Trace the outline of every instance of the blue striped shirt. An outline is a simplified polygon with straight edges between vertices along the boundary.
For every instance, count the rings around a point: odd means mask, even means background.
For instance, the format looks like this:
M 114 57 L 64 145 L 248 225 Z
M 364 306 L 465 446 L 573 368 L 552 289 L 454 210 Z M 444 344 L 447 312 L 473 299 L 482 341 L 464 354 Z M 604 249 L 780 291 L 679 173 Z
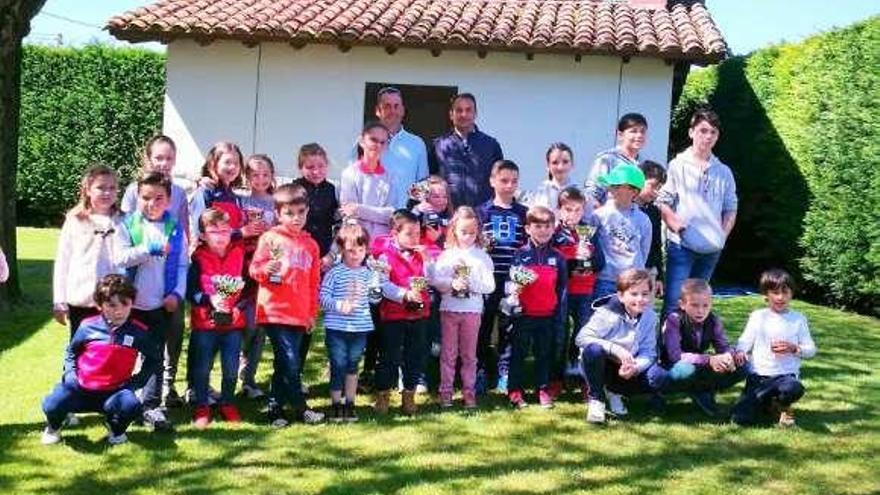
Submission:
M 348 332 L 368 332 L 374 329 L 369 306 L 368 289 L 372 275 L 371 271 L 366 267 L 350 268 L 340 262 L 325 274 L 322 282 L 320 292 L 320 303 L 325 312 L 324 321 L 325 329 Z M 345 314 L 340 311 L 341 305 L 346 299 L 353 304 L 354 308 L 351 313 Z
M 494 204 L 492 199 L 477 208 L 476 212 L 480 220 L 484 234 L 492 237 L 493 241 L 492 249 L 488 253 L 493 262 L 495 275 L 507 277 L 514 253 L 526 242 L 526 235 L 524 230 L 527 208 L 520 203 L 514 202 L 509 209 Z

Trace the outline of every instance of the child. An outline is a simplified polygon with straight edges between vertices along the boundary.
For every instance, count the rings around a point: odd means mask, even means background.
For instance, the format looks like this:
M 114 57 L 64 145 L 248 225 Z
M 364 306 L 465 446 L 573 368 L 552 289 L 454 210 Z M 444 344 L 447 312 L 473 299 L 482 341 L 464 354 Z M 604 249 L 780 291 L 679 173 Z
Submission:
M 494 292 L 495 284 L 492 261 L 483 248 L 479 221 L 473 209 L 463 205 L 457 209 L 450 225 L 445 249 L 437 260 L 431 282 L 443 296 L 439 307 L 442 332 L 440 360 L 441 364 L 441 378 L 439 390 L 441 406 L 451 407 L 457 359 L 461 358 L 461 377 L 464 408 L 473 408 L 477 406 L 475 386 L 477 358 L 476 353 L 478 336 L 484 296 Z
M 101 314 L 84 319 L 71 340 L 66 352 L 62 380 L 44 400 L 42 406 L 48 422 L 41 439 L 44 446 L 61 442 L 60 430 L 68 414 L 76 412 L 103 412 L 110 432 L 107 441 L 111 446 L 127 442 L 126 431 L 130 423 L 141 413 L 142 405 L 134 392 L 150 377 L 154 376 L 161 363 L 161 350 L 155 344 L 146 325 L 130 317 L 137 290 L 123 275 L 111 274 L 102 278 L 95 288 L 93 298 Z M 139 373 L 133 375 L 139 354 L 143 356 Z
M 761 274 L 759 287 L 767 302 L 767 308 L 754 311 L 750 316 L 745 329 L 737 344 L 737 351 L 750 355 L 751 367 L 743 393 L 734 407 L 732 414 L 733 421 L 742 425 L 758 423 L 760 411 L 768 409 L 778 414 L 778 424 L 782 427 L 795 426 L 795 418 L 792 405 L 804 395 L 804 389 L 799 376 L 801 358 L 812 358 L 818 352 L 810 333 L 806 318 L 801 313 L 788 309 L 795 288 L 791 275 L 781 269 L 770 269 Z
M 563 322 L 558 327 L 559 331 L 554 343 L 554 366 L 551 372 L 551 395 L 555 397 L 561 390 L 561 381 L 568 369 L 572 375 L 580 375 L 576 364 L 577 348 L 574 344 L 575 333 L 586 324 L 592 313 L 593 296 L 597 273 L 603 269 L 605 263 L 600 244 L 598 231 L 583 220 L 583 215 L 586 199 L 581 190 L 574 186 L 563 189 L 559 194 L 558 199 L 559 222 L 550 244 L 562 253 L 566 261 L 568 278 L 568 285 L 562 313 Z M 582 234 L 593 232 L 590 238 L 583 238 Z
M 275 188 L 275 171 L 274 162 L 266 155 L 259 154 L 250 156 L 245 162 L 245 178 L 248 189 L 247 194 L 240 196 L 242 206 L 245 212 L 248 224 L 258 224 L 256 231 L 264 231 L 275 224 L 273 192 Z M 250 399 L 258 399 L 264 397 L 264 392 L 256 386 L 255 378 L 265 341 L 265 334 L 262 328 L 256 324 L 256 284 L 248 284 L 248 289 L 242 294 L 246 323 L 242 337 L 242 353 L 240 359 L 240 375 L 244 395 Z M 259 235 L 245 239 L 245 266 L 249 266 L 258 241 Z M 245 272 L 245 277 L 249 280 L 249 275 Z
M 364 127 L 358 142 L 362 149 L 362 157 L 342 171 L 340 194 L 339 200 L 341 204 L 340 211 L 343 218 L 355 218 L 367 231 L 372 240 L 389 232 L 389 222 L 396 200 L 393 196 L 389 177 L 379 160 L 389 138 L 389 133 L 385 126 L 377 122 L 371 122 Z
M 497 382 L 496 390 L 502 394 L 507 394 L 509 360 L 511 351 L 509 334 L 510 330 L 509 318 L 499 312 L 499 306 L 504 293 L 504 285 L 508 278 L 511 261 L 515 252 L 526 242 L 525 227 L 527 208 L 516 200 L 515 196 L 519 183 L 519 168 L 514 162 L 507 160 L 499 160 L 491 167 L 490 184 L 495 194 L 494 198 L 478 207 L 477 214 L 483 229 L 483 236 L 489 240 L 488 253 L 493 262 L 495 282 L 495 291 L 487 297 L 479 331 L 477 352 L 478 366 L 476 388 L 478 395 L 485 391 L 488 370 L 490 369 L 490 343 L 497 316 L 498 339 Z
M 294 179 L 293 183 L 302 186 L 307 192 L 309 199 L 309 212 L 306 224 L 306 229 L 318 244 L 322 260 L 322 266 L 325 270 L 331 266 L 334 258 L 329 255 L 332 245 L 334 228 L 338 226 L 340 217 L 339 212 L 340 205 L 336 188 L 333 183 L 327 180 L 328 160 L 326 152 L 318 143 L 309 143 L 300 147 L 297 162 L 302 177 Z
M 272 344 L 274 359 L 274 369 L 269 397 L 268 418 L 273 427 L 284 427 L 289 423 L 282 412 L 286 402 L 293 406 L 295 419 L 310 425 L 322 422 L 325 415 L 308 408 L 302 392 L 300 350 L 303 335 L 312 331 L 318 312 L 318 295 L 320 275 L 320 263 L 318 245 L 304 229 L 308 212 L 308 195 L 300 185 L 288 184 L 279 187 L 274 194 L 276 217 L 279 223 L 260 238 L 250 269 L 250 275 L 259 284 L 256 313 L 257 323 L 264 326 Z
M 598 300 L 594 304 L 595 311 L 587 324 L 577 333 L 576 344 L 581 350 L 582 367 L 589 389 L 588 396 L 587 423 L 600 424 L 605 422 L 607 396 L 611 412 L 618 416 L 626 415 L 627 411 L 619 394 L 656 393 L 665 385 L 666 374 L 657 364 L 656 334 L 657 316 L 652 307 L 652 277 L 646 270 L 630 268 L 620 273 L 617 280 L 617 293 Z
M 172 188 L 170 178 L 160 173 L 149 173 L 138 180 L 138 210 L 127 216 L 117 234 L 116 242 L 119 249 L 114 256 L 115 265 L 126 269 L 137 290 L 133 312 L 135 318 L 147 325 L 154 342 L 159 346 L 159 353 L 165 348 L 168 329 L 173 313 L 179 309 L 184 297 L 188 262 L 186 236 L 181 226 L 168 209 Z M 173 428 L 160 405 L 160 397 L 163 372 L 159 371 L 148 379 L 143 389 L 144 422 L 156 431 L 168 431 Z
M 388 412 L 391 387 L 398 385 L 398 368 L 403 367 L 402 413 L 413 416 L 417 411 L 415 400 L 415 388 L 419 377 L 423 371 L 427 353 L 427 323 L 430 312 L 430 300 L 427 289 L 425 248 L 420 243 L 420 229 L 417 217 L 408 210 L 402 209 L 394 212 L 391 221 L 392 242 L 385 246 L 384 252 L 372 254 L 379 256 L 385 255 L 391 270 L 382 287 L 383 296 L 379 309 L 382 326 L 378 333 L 380 350 L 376 373 L 376 395 L 375 410 L 383 414 Z
M 540 405 L 545 408 L 553 408 L 553 397 L 549 387 L 550 369 L 556 328 L 561 321 L 560 313 L 567 283 L 567 268 L 563 255 L 549 245 L 555 229 L 555 216 L 549 208 L 537 206 L 528 209 L 525 228 L 529 238 L 528 244 L 516 252 L 510 267 L 521 267 L 532 271 L 537 276 L 533 282 L 524 286 L 518 285 L 511 276 L 509 289 L 517 293 L 523 314 L 514 320 L 512 337 L 513 345 L 510 361 L 509 388 L 508 396 L 511 404 L 519 409 L 527 406 L 523 393 L 524 362 L 529 349 L 533 348 L 535 383 Z
M 332 405 L 331 422 L 356 422 L 355 403 L 358 381 L 358 366 L 364 351 L 368 334 L 375 329 L 371 317 L 368 290 L 371 280 L 371 271 L 363 264 L 370 241 L 364 228 L 357 223 L 342 225 L 337 234 L 336 241 L 342 257 L 342 263 L 336 265 L 327 272 L 321 284 L 320 301 L 324 311 L 325 342 L 330 363 L 330 393 Z
M 195 396 L 194 424 L 197 428 L 204 429 L 211 423 L 211 410 L 208 397 L 209 378 L 215 357 L 220 352 L 222 375 L 221 395 L 218 406 L 219 413 L 225 421 L 234 423 L 242 421 L 240 415 L 233 402 L 241 347 L 241 332 L 246 324 L 245 317 L 240 298 L 244 286 L 245 256 L 244 247 L 239 243 L 232 243 L 228 213 L 215 208 L 209 208 L 202 213 L 198 226 L 200 231 L 199 244 L 193 253 L 187 281 L 187 298 L 191 304 L 190 322 L 192 327 L 190 356 L 193 360 L 191 379 Z
M 663 325 L 660 356 L 661 364 L 669 373 L 668 391 L 687 391 L 696 405 L 709 417 L 717 417 L 718 411 L 715 396 L 716 392 L 726 389 L 745 378 L 744 364 L 745 356 L 740 352 L 735 352 L 728 343 L 721 319 L 712 310 L 712 290 L 708 283 L 701 279 L 688 279 L 683 285 L 680 301 L 680 308 L 668 315 Z M 714 354 L 707 353 L 711 344 Z
M 645 176 L 645 184 L 634 201 L 648 217 L 652 226 L 652 234 L 649 252 L 646 259 L 645 268 L 655 276 L 655 290 L 657 297 L 662 297 L 664 287 L 662 281 L 664 280 L 662 238 L 661 230 L 662 226 L 662 219 L 660 210 L 655 203 L 660 189 L 666 182 L 666 169 L 657 162 L 647 160 L 642 162 L 639 166 Z
M 185 235 L 189 236 L 189 211 L 186 190 L 173 182 L 172 175 L 176 162 L 176 145 L 172 139 L 164 135 L 156 135 L 147 141 L 141 156 L 142 165 L 140 174 L 159 173 L 171 180 L 171 190 L 169 212 L 181 227 Z M 164 364 L 164 372 L 162 392 L 162 405 L 168 407 L 182 405 L 182 400 L 174 387 L 182 346 L 184 327 L 184 308 L 179 308 L 171 316 L 167 331 Z M 119 207 L 123 214 L 130 215 L 138 209 L 138 200 L 137 181 L 127 187 Z
M 422 229 L 421 241 L 426 247 L 429 256 L 435 258 L 440 254 L 451 214 L 451 207 L 449 200 L 447 183 L 441 176 L 431 175 L 426 180 L 428 190 L 423 200 L 413 206 L 412 211 L 419 219 Z
M 113 169 L 104 165 L 93 165 L 87 169 L 81 181 L 79 202 L 65 217 L 58 243 L 53 272 L 53 312 L 55 320 L 62 325 L 69 321 L 71 339 L 83 320 L 99 313 L 93 298 L 95 285 L 106 275 L 116 272 L 112 258 L 115 247 L 113 235 L 120 225 L 121 221 L 117 207 L 118 177 Z
M 206 178 L 194 193 L 190 201 L 190 237 L 194 239 L 199 238 L 198 221 L 203 211 L 211 207 L 222 209 L 229 215 L 234 241 L 243 237 L 251 237 L 262 234 L 268 226 L 259 223 L 253 224 L 247 223 L 240 199 L 233 190 L 242 186 L 242 170 L 243 156 L 238 146 L 234 143 L 222 141 L 215 144 L 208 152 L 202 168 L 202 176 Z
M 650 219 L 638 207 L 633 201 L 645 184 L 645 176 L 637 166 L 625 164 L 616 167 L 606 175 L 600 177 L 599 182 L 610 189 L 612 193 L 609 201 L 595 211 L 590 222 L 598 226 L 599 238 L 605 261 L 605 266 L 598 274 L 594 298 L 599 299 L 615 292 L 616 278 L 623 271 L 630 268 L 644 268 L 651 244 L 652 236 Z
M 564 143 L 559 142 L 550 144 L 545 156 L 548 176 L 531 195 L 528 202 L 529 206 L 543 206 L 555 211 L 558 207 L 558 196 L 563 189 L 576 186 L 571 177 L 571 172 L 573 168 L 573 153 L 570 147 Z
M 620 165 L 628 164 L 637 167 L 639 163 L 639 154 L 646 142 L 648 124 L 646 118 L 638 113 L 627 113 L 618 120 L 616 136 L 617 142 L 616 147 L 599 153 L 596 158 L 585 183 L 586 194 L 592 202 L 590 208 L 597 208 L 605 204 L 607 197 L 606 185 L 598 181 L 600 177 L 608 174 Z

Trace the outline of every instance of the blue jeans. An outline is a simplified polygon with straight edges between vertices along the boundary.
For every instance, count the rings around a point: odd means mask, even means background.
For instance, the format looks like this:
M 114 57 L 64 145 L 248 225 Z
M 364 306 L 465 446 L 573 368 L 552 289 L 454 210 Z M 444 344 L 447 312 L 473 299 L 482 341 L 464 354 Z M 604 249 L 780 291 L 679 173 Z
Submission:
M 197 407 L 209 405 L 208 394 L 210 376 L 215 357 L 219 351 L 220 357 L 222 374 L 221 389 L 221 404 L 231 404 L 233 400 L 236 386 L 241 344 L 241 331 L 237 330 L 220 332 L 216 331 L 205 331 L 193 330 L 191 334 L 191 342 L 194 348 L 191 355 L 195 358 L 193 368 L 193 387 Z
M 329 390 L 342 392 L 346 375 L 357 374 L 359 363 L 363 355 L 366 345 L 368 332 L 350 332 L 326 329 L 325 334 L 325 343 L 330 364 L 330 383 Z
M 629 396 L 656 392 L 662 390 L 666 383 L 668 374 L 658 364 L 653 363 L 644 371 L 629 379 L 623 379 L 618 373 L 620 364 L 612 359 L 610 355 L 599 344 L 589 344 L 582 349 L 581 358 L 581 363 L 589 388 L 589 399 L 602 401 L 606 399 L 605 386 L 613 392 Z
M 266 324 L 264 327 L 272 345 L 273 351 L 273 371 L 269 396 L 270 403 L 280 407 L 289 403 L 295 410 L 300 411 L 306 408 L 305 399 L 302 393 L 300 349 L 306 329 L 302 327 L 276 324 Z
M 413 320 L 389 321 L 383 322 L 378 330 L 379 344 L 379 351 L 375 381 L 377 391 L 386 391 L 396 388 L 398 380 L 398 372 L 402 364 L 404 389 L 408 391 L 414 390 L 423 371 L 428 352 L 427 333 L 428 335 L 427 319 Z
M 166 334 L 170 323 L 171 315 L 161 307 L 156 309 L 147 311 L 134 309 L 132 312 L 132 316 L 146 325 L 153 340 L 157 355 L 164 355 L 166 342 Z M 161 395 L 164 371 L 162 366 L 157 366 L 154 372 L 149 377 L 143 388 L 142 392 L 143 408 L 147 410 L 158 408 L 161 402 Z
M 113 434 L 118 435 L 124 433 L 132 421 L 142 413 L 142 406 L 133 391 L 127 388 L 104 392 L 87 391 L 80 388 L 73 373 L 67 373 L 62 380 L 44 400 L 42 406 L 49 425 L 54 429 L 60 429 L 68 413 L 81 412 L 103 412 L 106 420 Z
M 668 376 L 663 392 L 670 392 L 699 393 L 706 392 L 713 393 L 727 389 L 746 378 L 746 367 L 738 367 L 735 371 L 728 373 L 717 373 L 707 366 L 698 367 L 685 361 L 679 361 L 667 370 L 663 370 Z
M 244 309 L 246 317 L 246 327 L 243 332 L 242 339 L 242 349 L 243 363 L 241 363 L 240 377 L 243 385 L 254 387 L 256 386 L 255 377 L 262 356 L 262 352 L 265 344 L 265 332 L 263 327 L 256 325 L 255 316 L 256 303 L 252 301 L 247 304 Z
M 524 369 L 525 359 L 531 346 L 534 356 L 535 389 L 538 390 L 547 386 L 549 382 L 552 359 L 554 337 L 558 326 L 555 317 L 540 318 L 534 317 L 522 316 L 514 320 L 512 336 L 512 351 L 510 362 L 508 391 L 522 391 L 524 387 Z
M 748 374 L 744 391 L 732 409 L 732 420 L 736 423 L 742 425 L 751 425 L 759 422 L 763 413 L 771 404 L 774 399 L 782 407 L 789 406 L 800 399 L 805 394 L 805 389 L 796 375 L 791 374 L 772 376 L 763 376 L 755 374 Z
M 709 281 L 720 258 L 721 252 L 706 254 L 700 254 L 673 242 L 667 242 L 667 254 L 665 288 L 665 294 L 662 311 L 663 318 L 678 307 L 681 290 L 684 281 L 689 278 L 697 278 Z

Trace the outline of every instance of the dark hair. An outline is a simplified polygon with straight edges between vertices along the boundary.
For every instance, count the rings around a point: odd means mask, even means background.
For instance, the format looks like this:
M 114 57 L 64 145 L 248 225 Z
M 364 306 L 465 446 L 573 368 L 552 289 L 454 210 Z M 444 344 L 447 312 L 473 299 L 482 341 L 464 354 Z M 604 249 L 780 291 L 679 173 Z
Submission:
M 163 188 L 170 199 L 172 187 L 172 181 L 162 173 L 152 172 L 141 175 L 137 182 L 137 189 L 139 193 L 143 186 L 157 186 Z
M 508 160 L 503 159 L 497 161 L 492 165 L 491 172 L 490 176 L 494 177 L 498 173 L 502 171 L 507 170 L 515 172 L 519 175 L 519 168 L 515 162 Z
M 645 117 L 639 113 L 626 113 L 618 119 L 617 130 L 618 132 L 622 132 L 630 128 L 638 126 L 648 127 L 648 123 Z
M 555 214 L 548 207 L 540 206 L 533 206 L 527 210 L 525 225 L 529 225 L 537 223 L 544 224 L 555 224 Z
M 363 128 L 360 134 L 362 136 L 375 129 L 383 129 L 386 133 L 390 133 L 389 129 L 383 124 L 379 121 L 374 120 L 366 123 Z
M 778 290 L 787 289 L 794 293 L 796 287 L 793 277 L 787 272 L 785 270 L 773 268 L 765 271 L 761 274 L 759 282 L 759 289 L 761 293 L 765 295 L 769 292 Z
M 618 292 L 623 292 L 646 281 L 647 281 L 650 289 L 653 290 L 653 284 L 654 280 L 652 275 L 648 271 L 643 269 L 629 268 L 619 274 L 616 281 L 616 288 Z
M 267 165 L 272 174 L 272 180 L 266 192 L 272 194 L 275 188 L 275 168 L 274 163 L 268 155 L 264 154 L 255 154 L 248 157 L 244 164 L 244 174 L 248 184 L 248 188 L 250 188 L 250 179 L 252 172 L 251 163 L 256 162 L 261 162 Z
M 571 202 L 575 202 L 583 204 L 587 203 L 586 202 L 586 197 L 583 193 L 578 187 L 574 186 L 569 186 L 560 191 L 557 202 L 557 207 L 561 207 L 564 203 Z
M 150 138 L 144 145 L 142 156 L 142 164 L 145 168 L 150 162 L 150 155 L 151 155 L 153 146 L 159 143 L 163 143 L 167 144 L 176 152 L 176 145 L 170 137 L 162 134 L 158 134 Z
M 645 176 L 645 180 L 654 179 L 659 183 L 663 185 L 666 181 L 667 177 L 666 169 L 659 163 L 649 160 L 644 160 L 639 166 Z
M 390 230 L 395 233 L 400 232 L 405 225 L 410 224 L 418 224 L 419 220 L 417 216 L 409 210 L 405 209 L 398 209 L 393 212 L 390 222 Z
M 473 104 L 475 111 L 477 107 L 477 102 L 475 97 L 472 93 L 467 92 L 463 93 L 459 93 L 453 96 L 450 100 L 450 110 L 458 100 L 463 99 L 470 100 Z
M 128 278 L 119 274 L 110 274 L 103 277 L 96 285 L 95 291 L 93 296 L 96 304 L 99 306 L 110 301 L 113 297 L 117 297 L 121 301 L 128 301 L 132 302 L 136 299 L 137 290 Z
M 549 163 L 551 153 L 557 150 L 563 152 L 567 152 L 572 162 L 573 162 L 574 158 L 572 149 L 566 144 L 561 142 L 555 142 L 550 144 L 545 154 L 545 161 Z M 552 174 L 548 172 L 548 179 L 552 179 Z
M 698 108 L 692 115 L 689 128 L 694 128 L 702 122 L 706 122 L 720 132 L 721 130 L 721 124 L 720 117 L 709 106 Z
M 219 141 L 211 148 L 206 155 L 206 159 L 203 165 L 201 173 L 202 177 L 209 177 L 219 182 L 216 169 L 218 163 L 223 154 L 228 153 L 235 154 L 238 158 L 240 167 L 244 167 L 244 162 L 243 155 L 238 146 L 234 143 L 226 141 Z M 240 170 L 238 175 L 229 186 L 232 188 L 241 188 L 243 181 L 243 170 Z
M 295 183 L 289 183 L 278 187 L 273 194 L 273 198 L 275 202 L 275 212 L 279 211 L 284 206 L 297 206 L 304 205 L 308 207 L 309 202 L 307 192 L 302 185 Z
M 198 220 L 199 233 L 204 233 L 209 225 L 213 226 L 222 223 L 229 224 L 230 220 L 229 214 L 220 209 L 211 207 L 203 211 Z
M 402 98 L 402 93 L 400 89 L 392 86 L 387 86 L 378 90 L 376 94 L 376 105 L 378 106 L 380 101 L 383 96 L 388 95 L 398 95 Z
M 328 160 L 326 151 L 320 144 L 312 142 L 314 143 L 308 143 L 301 146 L 298 153 L 297 160 L 298 168 L 301 169 L 306 158 L 310 156 L 318 156 L 323 157 L 326 162 Z

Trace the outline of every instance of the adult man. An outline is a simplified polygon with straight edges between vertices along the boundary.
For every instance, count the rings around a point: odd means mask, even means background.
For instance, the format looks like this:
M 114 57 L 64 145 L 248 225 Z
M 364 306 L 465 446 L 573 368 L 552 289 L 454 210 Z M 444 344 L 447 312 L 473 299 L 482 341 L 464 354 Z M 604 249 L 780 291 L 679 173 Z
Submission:
M 496 161 L 503 159 L 503 152 L 496 139 L 480 131 L 475 124 L 477 113 L 477 104 L 474 95 L 467 93 L 462 93 L 452 97 L 449 115 L 453 128 L 450 132 L 433 140 L 431 172 L 443 176 L 449 185 L 450 200 L 454 208 L 463 205 L 475 207 L 491 199 L 493 195 L 489 180 L 492 167 Z

